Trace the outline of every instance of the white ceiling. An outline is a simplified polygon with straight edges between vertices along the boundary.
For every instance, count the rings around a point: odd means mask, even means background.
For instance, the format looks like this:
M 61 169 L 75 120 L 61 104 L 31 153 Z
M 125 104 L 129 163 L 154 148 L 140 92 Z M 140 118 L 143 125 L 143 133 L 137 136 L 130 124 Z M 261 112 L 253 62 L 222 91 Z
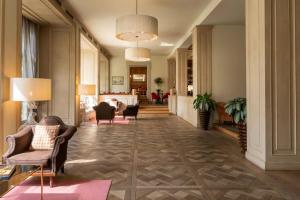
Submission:
M 202 24 L 217 25 L 241 25 L 245 24 L 245 0 L 223 0 L 208 16 L 204 21 Z
M 174 44 L 183 36 L 194 21 L 209 4 L 213 0 L 138 0 L 140 14 L 146 14 L 158 18 L 159 26 L 159 39 L 156 41 L 140 43 L 140 46 L 150 48 L 153 55 L 168 55 L 174 47 L 161 47 L 159 43 L 164 42 Z M 126 47 L 131 47 L 135 45 L 134 43 L 127 42 L 116 39 L 115 34 L 115 25 L 117 17 L 129 14 L 135 14 L 135 0 L 64 0 L 64 2 L 79 19 L 90 31 L 103 46 L 114 56 L 123 54 Z

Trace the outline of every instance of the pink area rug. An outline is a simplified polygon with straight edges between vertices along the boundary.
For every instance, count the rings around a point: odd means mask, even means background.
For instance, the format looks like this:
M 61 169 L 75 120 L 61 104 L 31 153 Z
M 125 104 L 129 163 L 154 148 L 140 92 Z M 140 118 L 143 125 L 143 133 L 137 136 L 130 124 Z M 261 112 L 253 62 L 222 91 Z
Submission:
M 124 116 L 116 116 L 113 121 L 112 124 L 129 124 L 129 120 L 125 118 L 124 120 L 123 117 Z M 108 120 L 100 120 L 99 122 L 99 126 L 101 124 L 110 124 L 110 121 Z M 93 118 L 90 122 L 93 124 L 97 124 L 97 121 L 94 119 Z
M 55 183 L 55 186 L 52 188 L 50 188 L 47 181 L 44 187 L 44 200 L 106 200 L 110 189 L 111 184 L 111 180 L 101 180 L 79 181 L 70 180 L 66 181 L 62 181 L 59 183 Z M 27 180 L 22 184 L 14 188 L 1 199 L 6 200 L 40 200 L 40 195 L 41 189 L 38 181 Z

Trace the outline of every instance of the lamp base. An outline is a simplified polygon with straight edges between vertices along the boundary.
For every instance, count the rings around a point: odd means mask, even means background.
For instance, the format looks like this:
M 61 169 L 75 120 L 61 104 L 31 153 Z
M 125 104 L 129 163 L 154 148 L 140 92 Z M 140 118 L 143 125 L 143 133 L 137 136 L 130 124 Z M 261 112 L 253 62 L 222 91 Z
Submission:
M 37 115 L 37 104 L 34 102 L 28 102 L 28 109 L 29 111 L 28 116 L 26 122 L 19 127 L 18 130 L 19 131 L 25 128 L 25 127 L 35 125 L 39 123 L 36 121 Z

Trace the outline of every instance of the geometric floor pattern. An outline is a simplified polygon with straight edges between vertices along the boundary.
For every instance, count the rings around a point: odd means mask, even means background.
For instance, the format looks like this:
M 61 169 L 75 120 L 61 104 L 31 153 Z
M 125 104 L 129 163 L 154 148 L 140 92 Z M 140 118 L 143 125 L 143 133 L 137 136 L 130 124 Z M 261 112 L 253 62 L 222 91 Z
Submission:
M 113 181 L 108 200 L 240 200 L 292 200 L 300 199 L 300 172 L 266 172 L 253 165 L 242 156 L 237 142 L 216 131 L 201 131 L 175 116 L 155 119 L 146 119 L 130 120 L 130 124 L 96 125 L 87 125 L 79 128 L 77 134 L 69 141 L 68 158 L 65 168 L 65 174 L 58 177 L 64 179 L 109 179 Z

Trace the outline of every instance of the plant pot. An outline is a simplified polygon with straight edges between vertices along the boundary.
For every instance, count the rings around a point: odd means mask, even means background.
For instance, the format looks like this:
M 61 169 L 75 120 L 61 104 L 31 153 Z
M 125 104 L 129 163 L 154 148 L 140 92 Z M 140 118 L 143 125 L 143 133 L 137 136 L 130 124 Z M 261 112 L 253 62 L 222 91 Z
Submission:
M 158 89 L 155 91 L 157 91 L 157 95 L 160 95 L 160 91 L 162 90 Z
M 241 149 L 241 153 L 244 154 L 245 154 L 245 153 L 247 150 L 247 128 L 245 123 L 240 123 L 238 124 L 239 134 L 239 141 Z
M 206 130 L 208 130 L 210 118 L 210 112 L 208 111 L 201 111 L 199 112 L 200 120 L 200 125 L 201 129 Z

